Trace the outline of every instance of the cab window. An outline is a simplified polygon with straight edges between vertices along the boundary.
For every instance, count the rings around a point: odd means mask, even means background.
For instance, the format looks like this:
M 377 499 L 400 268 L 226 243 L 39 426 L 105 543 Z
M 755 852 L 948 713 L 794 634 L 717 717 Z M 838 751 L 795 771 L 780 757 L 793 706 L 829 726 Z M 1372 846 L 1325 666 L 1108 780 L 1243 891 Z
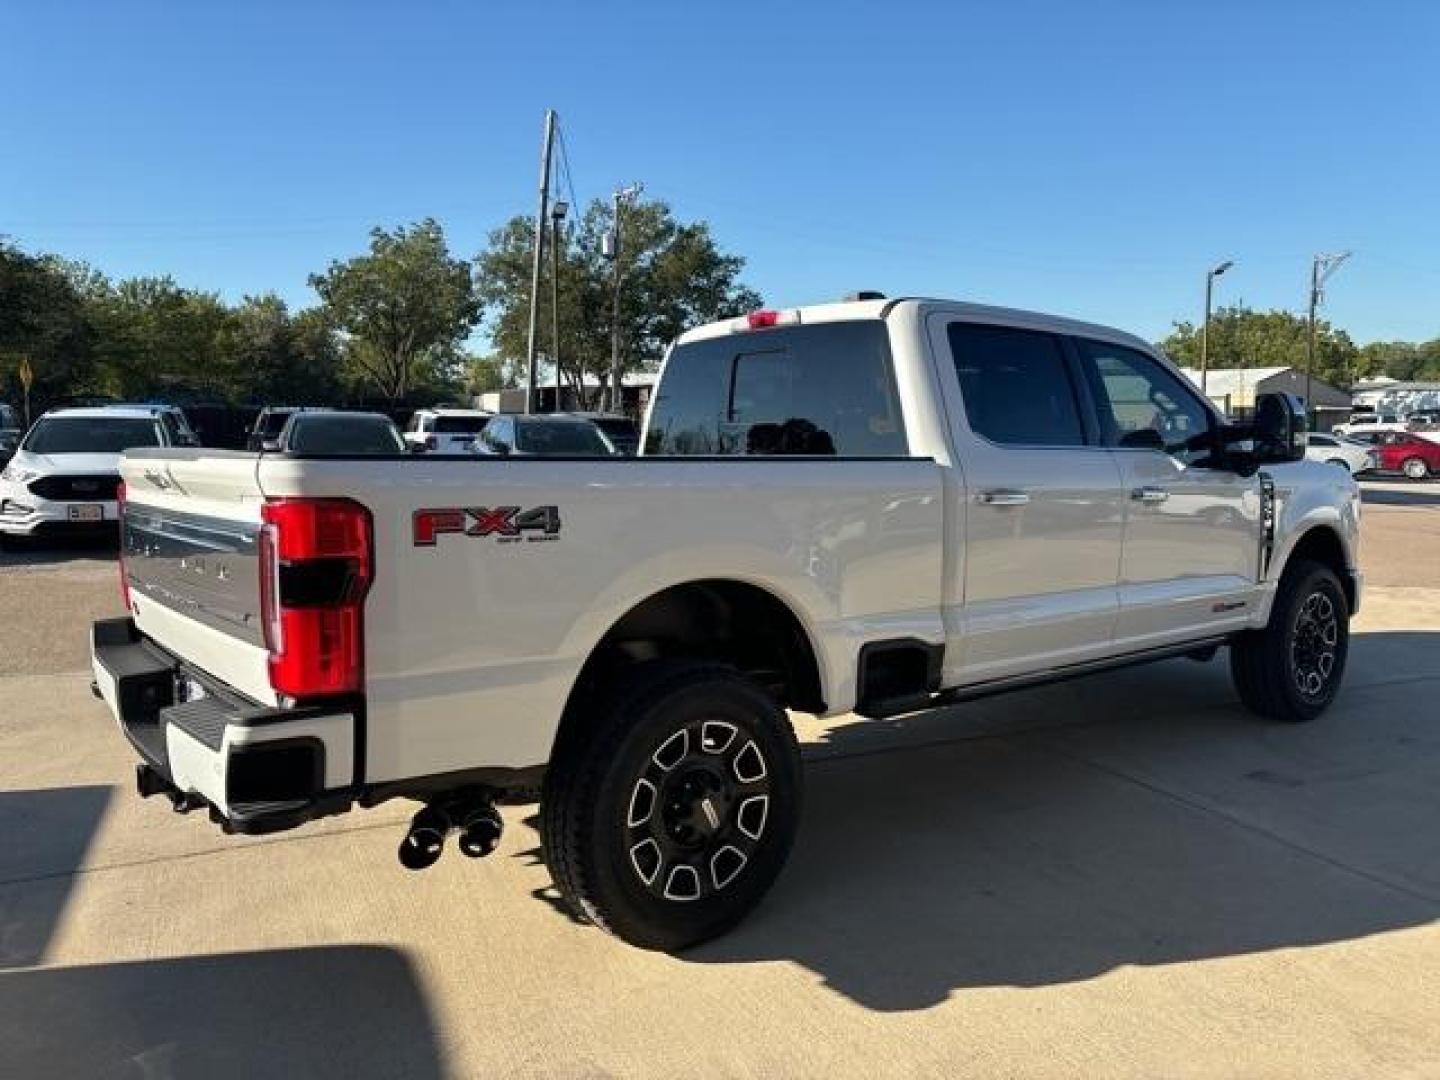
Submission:
M 947 332 L 968 421 L 972 431 L 999 445 L 1061 447 L 1085 445 L 1085 435 L 1078 402 L 1061 341 L 1055 334 L 1018 328 L 956 322 L 949 325 Z
M 1076 339 L 1083 369 L 1095 401 L 1103 444 L 1112 448 L 1162 451 L 1189 465 L 1209 462 L 1213 453 L 1212 414 L 1182 380 L 1145 353 L 1123 346 L 1087 339 Z
M 879 320 L 856 320 L 722 335 L 677 346 L 667 363 L 652 410 L 646 437 L 646 454 L 862 457 L 904 457 L 909 451 L 894 380 L 887 328 Z

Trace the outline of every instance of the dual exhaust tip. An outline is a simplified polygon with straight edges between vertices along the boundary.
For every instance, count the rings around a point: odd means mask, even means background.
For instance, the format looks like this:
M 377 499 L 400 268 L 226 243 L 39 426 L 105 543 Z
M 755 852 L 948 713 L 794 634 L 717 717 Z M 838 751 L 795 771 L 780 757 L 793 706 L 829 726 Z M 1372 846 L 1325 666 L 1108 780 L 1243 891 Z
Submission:
M 496 851 L 503 834 L 503 820 L 494 805 L 486 799 L 452 806 L 429 804 L 416 813 L 398 849 L 399 862 L 408 870 L 419 871 L 434 865 L 443 853 L 446 839 L 452 831 L 458 834 L 457 847 L 469 858 L 482 858 Z

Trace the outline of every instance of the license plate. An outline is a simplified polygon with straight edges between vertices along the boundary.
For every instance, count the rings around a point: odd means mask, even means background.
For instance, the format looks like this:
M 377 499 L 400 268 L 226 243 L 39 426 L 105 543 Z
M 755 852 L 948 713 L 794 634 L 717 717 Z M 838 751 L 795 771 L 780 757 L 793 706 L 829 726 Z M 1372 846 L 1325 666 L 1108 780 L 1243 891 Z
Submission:
M 69 505 L 68 510 L 68 520 L 78 522 L 98 522 L 103 520 L 103 507 L 99 505 Z

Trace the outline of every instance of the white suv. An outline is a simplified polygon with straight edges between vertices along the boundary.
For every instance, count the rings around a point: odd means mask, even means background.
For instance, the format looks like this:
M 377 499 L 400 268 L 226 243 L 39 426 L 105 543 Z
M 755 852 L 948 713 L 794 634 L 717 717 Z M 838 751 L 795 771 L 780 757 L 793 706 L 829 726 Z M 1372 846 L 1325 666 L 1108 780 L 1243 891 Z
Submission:
M 141 405 L 59 409 L 46 413 L 31 428 L 0 475 L 0 538 L 23 537 L 81 529 L 116 522 L 120 456 L 127 448 L 199 445 L 182 413 L 174 407 Z
M 412 453 L 467 454 L 476 448 L 477 440 L 493 414 L 480 410 L 441 408 L 419 410 L 413 414 L 404 431 L 404 438 Z

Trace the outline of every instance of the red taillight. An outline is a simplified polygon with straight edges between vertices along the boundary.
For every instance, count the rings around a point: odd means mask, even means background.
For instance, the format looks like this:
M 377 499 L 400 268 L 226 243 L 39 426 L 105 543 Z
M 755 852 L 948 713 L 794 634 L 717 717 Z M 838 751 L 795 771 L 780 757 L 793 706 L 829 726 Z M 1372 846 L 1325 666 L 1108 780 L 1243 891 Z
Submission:
M 262 622 L 269 659 L 270 683 L 278 693 L 298 698 L 360 691 L 363 685 L 363 607 L 373 574 L 371 515 L 361 504 L 341 499 L 279 499 L 264 504 L 260 537 L 260 589 Z
M 771 310 L 762 310 L 749 313 L 747 317 L 747 323 L 750 329 L 756 329 L 772 327 L 778 323 L 778 312 Z
M 122 480 L 116 487 L 117 519 L 117 526 L 119 530 L 119 556 L 118 561 L 121 593 L 123 602 L 127 612 L 131 611 L 131 600 L 125 555 L 126 551 L 126 543 L 124 517 L 126 498 L 126 486 Z

